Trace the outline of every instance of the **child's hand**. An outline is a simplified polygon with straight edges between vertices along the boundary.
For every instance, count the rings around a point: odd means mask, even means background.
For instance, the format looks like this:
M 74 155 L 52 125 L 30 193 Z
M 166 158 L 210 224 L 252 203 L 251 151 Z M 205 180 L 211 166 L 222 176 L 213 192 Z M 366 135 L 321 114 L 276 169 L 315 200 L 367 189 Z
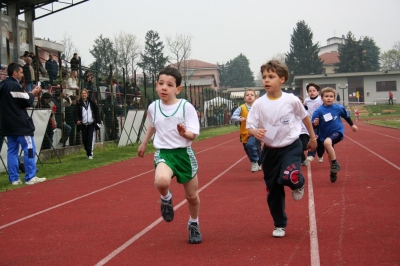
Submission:
M 186 128 L 184 124 L 178 124 L 177 127 L 178 132 L 180 136 L 184 136 L 186 131 Z
M 143 143 L 139 146 L 138 151 L 138 156 L 143 158 L 146 150 L 146 147 L 147 145 Z
M 316 118 L 313 123 L 314 126 L 318 126 L 319 124 L 319 118 Z
M 246 121 L 246 118 L 242 117 L 240 117 L 239 120 L 241 122 Z
M 258 130 L 257 128 L 254 136 L 254 137 L 259 140 L 263 140 L 261 139 L 266 135 L 264 134 L 268 131 L 266 129 L 260 128 Z
M 358 131 L 358 127 L 355 125 L 354 125 L 351 127 L 353 132 L 354 132 Z
M 311 138 L 309 142 L 308 141 L 307 147 L 308 151 L 312 152 L 315 151 L 318 145 L 316 139 L 311 140 Z

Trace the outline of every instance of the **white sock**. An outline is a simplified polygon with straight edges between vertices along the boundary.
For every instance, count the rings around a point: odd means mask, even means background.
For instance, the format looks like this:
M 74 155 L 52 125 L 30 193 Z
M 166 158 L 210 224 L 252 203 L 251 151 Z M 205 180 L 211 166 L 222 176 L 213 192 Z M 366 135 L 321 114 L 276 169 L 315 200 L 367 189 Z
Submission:
M 198 218 L 195 219 L 191 217 L 190 216 L 189 223 L 198 223 Z
M 169 190 L 168 193 L 166 196 L 161 195 L 161 198 L 166 201 L 171 199 L 172 197 L 172 195 Z

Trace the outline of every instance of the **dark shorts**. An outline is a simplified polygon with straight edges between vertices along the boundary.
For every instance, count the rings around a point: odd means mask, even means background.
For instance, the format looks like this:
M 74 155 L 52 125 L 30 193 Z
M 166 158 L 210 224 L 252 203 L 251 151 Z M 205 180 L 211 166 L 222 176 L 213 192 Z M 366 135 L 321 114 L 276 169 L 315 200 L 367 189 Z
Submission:
M 343 140 L 343 134 L 339 132 L 336 132 L 327 137 L 330 138 L 332 141 L 332 146 L 333 146 Z

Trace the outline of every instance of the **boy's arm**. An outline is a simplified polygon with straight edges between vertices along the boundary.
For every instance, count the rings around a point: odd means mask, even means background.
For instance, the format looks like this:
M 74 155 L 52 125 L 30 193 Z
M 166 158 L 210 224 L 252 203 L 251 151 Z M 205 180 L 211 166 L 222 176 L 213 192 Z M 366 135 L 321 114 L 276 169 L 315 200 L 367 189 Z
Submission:
M 191 131 L 190 130 L 186 130 L 186 129 L 185 125 L 181 124 L 179 124 L 177 125 L 177 129 L 178 131 L 180 136 L 184 137 L 186 139 L 193 141 L 197 136 L 197 134 L 195 134 Z
M 312 151 L 316 150 L 317 146 L 317 139 L 313 129 L 313 125 L 312 124 L 309 116 L 307 115 L 302 121 L 305 126 L 307 129 L 309 133 L 310 138 L 309 142 L 307 146 L 308 149 Z
M 138 156 L 140 157 L 144 157 L 144 156 L 146 149 L 148 143 L 151 138 L 154 134 L 156 132 L 155 127 L 149 126 L 149 127 L 144 138 L 144 139 L 140 145 L 138 149 Z
M 234 112 L 231 118 L 232 121 L 234 122 L 238 122 L 240 118 L 241 108 L 241 106 L 239 106 Z

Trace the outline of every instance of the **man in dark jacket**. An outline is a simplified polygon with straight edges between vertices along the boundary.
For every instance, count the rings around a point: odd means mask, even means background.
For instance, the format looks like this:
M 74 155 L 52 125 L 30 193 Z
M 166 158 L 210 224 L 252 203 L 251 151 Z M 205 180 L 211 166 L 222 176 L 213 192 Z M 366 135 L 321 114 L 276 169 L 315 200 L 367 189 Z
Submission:
M 26 64 L 22 67 L 23 69 L 23 73 L 25 82 L 25 86 L 26 92 L 30 92 L 33 90 L 33 86 L 35 79 L 35 72 L 33 67 L 32 64 L 33 61 L 31 57 L 27 57 L 26 60 Z
M 7 137 L 8 147 L 7 160 L 9 180 L 13 185 L 18 185 L 22 184 L 19 178 L 19 163 L 18 158 L 19 146 L 24 152 L 25 179 L 25 184 L 31 185 L 45 181 L 47 179 L 36 177 L 36 161 L 35 159 L 36 149 L 33 136 L 35 129 L 32 118 L 28 114 L 26 108 L 32 106 L 34 101 L 34 97 L 39 94 L 40 88 L 35 88 L 29 93 L 25 92 L 19 82 L 23 77 L 23 71 L 21 66 L 16 63 L 11 63 L 8 67 L 7 72 L 8 76 L 0 85 L 0 126 L 3 135 Z
M 53 61 L 53 56 L 50 52 L 49 56 L 49 60 L 46 61 L 45 66 L 47 72 L 49 76 L 49 80 L 51 85 L 53 85 L 54 80 L 57 78 L 58 72 L 58 66 L 56 61 L 54 59 Z
M 71 71 L 75 71 L 74 70 L 78 72 L 80 71 L 78 71 L 79 69 L 79 58 L 77 53 L 74 53 L 73 57 L 70 61 L 71 69 Z

